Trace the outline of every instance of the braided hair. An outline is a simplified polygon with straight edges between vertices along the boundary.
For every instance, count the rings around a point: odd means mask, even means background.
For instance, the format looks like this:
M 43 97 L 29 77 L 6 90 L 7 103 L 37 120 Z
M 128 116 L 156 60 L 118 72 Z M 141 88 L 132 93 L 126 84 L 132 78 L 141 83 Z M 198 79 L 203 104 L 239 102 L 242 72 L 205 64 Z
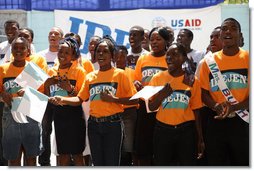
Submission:
M 96 56 L 96 52 L 99 45 L 103 42 L 105 42 L 107 45 L 111 54 L 112 58 L 114 57 L 114 53 L 117 47 L 118 47 L 116 43 L 113 38 L 109 35 L 104 35 L 102 39 L 101 38 L 99 42 L 96 46 L 95 48 L 94 59 Z
M 80 55 L 79 45 L 77 41 L 72 37 L 69 36 L 65 38 L 60 41 L 59 44 L 63 44 L 66 43 L 69 47 L 73 49 L 73 54 L 76 60 L 77 59 L 78 59 Z

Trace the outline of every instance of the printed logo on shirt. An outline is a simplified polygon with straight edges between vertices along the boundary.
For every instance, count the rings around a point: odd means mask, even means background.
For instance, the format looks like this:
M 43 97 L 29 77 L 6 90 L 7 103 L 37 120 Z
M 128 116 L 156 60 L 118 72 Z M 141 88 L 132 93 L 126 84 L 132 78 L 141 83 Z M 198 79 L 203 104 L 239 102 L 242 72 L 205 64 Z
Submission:
M 53 68 L 55 63 L 53 62 L 47 62 L 48 69 L 49 68 Z
M 171 95 L 164 99 L 164 102 L 163 100 L 162 105 L 163 109 L 186 109 L 188 107 L 190 96 L 191 98 L 191 92 L 187 90 L 175 90 Z
M 7 77 L 9 78 L 4 78 L 3 81 L 4 90 L 9 93 L 15 93 L 21 89 L 21 86 L 20 86 L 16 83 L 14 81 L 16 77 Z
M 142 70 L 142 83 L 149 83 L 151 79 L 153 76 L 154 75 L 159 72 L 162 71 L 166 70 L 168 68 L 160 67 L 156 67 L 152 66 L 154 67 L 144 67 L 140 70 Z
M 50 87 L 50 95 L 51 97 L 56 96 L 68 96 L 68 92 L 65 90 L 61 88 L 56 84 L 52 85 Z M 76 84 L 76 80 L 70 80 L 71 85 L 75 86 Z
M 239 69 L 237 70 L 229 70 L 223 71 L 221 72 L 223 77 L 224 81 L 230 90 L 231 89 L 240 89 L 247 88 L 248 86 L 248 73 L 247 69 Z M 210 84 L 211 90 L 212 92 L 219 91 L 220 91 L 218 85 L 217 80 L 212 77 L 210 73 L 209 77 L 210 79 Z
M 89 89 L 90 95 L 90 101 L 101 100 L 100 95 L 101 92 L 109 91 L 108 92 L 115 96 L 116 94 L 118 83 L 110 82 L 106 82 L 104 83 L 99 83 L 90 85 Z

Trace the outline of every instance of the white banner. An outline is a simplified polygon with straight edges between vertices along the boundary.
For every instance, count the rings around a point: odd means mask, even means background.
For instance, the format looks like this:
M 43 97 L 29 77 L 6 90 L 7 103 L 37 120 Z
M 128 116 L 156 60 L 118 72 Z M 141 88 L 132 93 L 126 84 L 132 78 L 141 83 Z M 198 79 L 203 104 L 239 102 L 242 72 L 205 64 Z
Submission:
M 209 39 L 210 34 L 214 28 L 221 25 L 221 8 L 219 5 L 206 8 L 198 9 L 190 9 L 168 10 L 143 10 L 145 9 L 137 10 L 114 11 L 102 12 L 98 11 L 94 12 L 88 11 L 69 11 L 55 10 L 55 25 L 63 29 L 64 33 L 71 32 L 77 33 L 81 36 L 83 44 L 81 48 L 82 53 L 88 53 L 88 44 L 91 36 L 96 35 L 101 36 L 106 34 L 110 34 L 116 41 L 119 44 L 127 45 L 129 48 L 128 34 L 129 30 L 132 26 L 137 25 L 142 26 L 143 28 L 151 30 L 154 26 L 168 26 L 172 27 L 175 31 L 175 40 L 180 29 L 185 28 L 189 29 L 193 31 L 194 37 L 192 44 L 192 48 L 198 50 L 205 51 L 209 43 Z

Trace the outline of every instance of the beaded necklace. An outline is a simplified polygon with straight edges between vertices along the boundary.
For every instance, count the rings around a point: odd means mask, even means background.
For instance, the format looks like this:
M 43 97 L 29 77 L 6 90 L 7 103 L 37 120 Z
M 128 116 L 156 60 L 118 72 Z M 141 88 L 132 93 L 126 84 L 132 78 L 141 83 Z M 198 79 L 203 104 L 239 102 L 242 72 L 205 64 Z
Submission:
M 58 67 L 57 74 L 58 81 L 61 82 L 62 80 L 66 80 L 68 77 L 68 73 L 72 65 L 67 68 L 65 68 L 62 70 L 67 69 L 67 70 L 61 77 L 60 72 L 60 66 Z
M 60 80 L 66 80 L 68 77 L 68 72 L 69 70 L 66 71 L 65 74 L 64 73 L 62 77 L 60 74 L 59 69 L 58 67 L 57 73 L 57 77 L 60 82 L 62 81 Z

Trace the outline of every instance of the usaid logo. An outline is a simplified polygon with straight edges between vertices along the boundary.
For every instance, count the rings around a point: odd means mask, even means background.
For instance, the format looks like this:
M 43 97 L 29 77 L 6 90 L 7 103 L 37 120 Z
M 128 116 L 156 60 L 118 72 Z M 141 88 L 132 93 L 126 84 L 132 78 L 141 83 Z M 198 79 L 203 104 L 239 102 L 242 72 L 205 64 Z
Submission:
M 175 29 L 180 28 L 178 29 L 186 28 L 192 30 L 199 30 L 201 29 L 202 21 L 199 19 L 172 19 L 170 23 L 170 26 Z
M 201 27 L 202 23 L 201 19 L 173 19 L 169 20 L 169 22 L 164 18 L 160 16 L 153 18 L 151 25 L 153 29 L 153 27 L 165 26 L 169 26 L 175 30 L 179 30 L 183 28 L 186 28 L 192 30 L 201 30 Z

